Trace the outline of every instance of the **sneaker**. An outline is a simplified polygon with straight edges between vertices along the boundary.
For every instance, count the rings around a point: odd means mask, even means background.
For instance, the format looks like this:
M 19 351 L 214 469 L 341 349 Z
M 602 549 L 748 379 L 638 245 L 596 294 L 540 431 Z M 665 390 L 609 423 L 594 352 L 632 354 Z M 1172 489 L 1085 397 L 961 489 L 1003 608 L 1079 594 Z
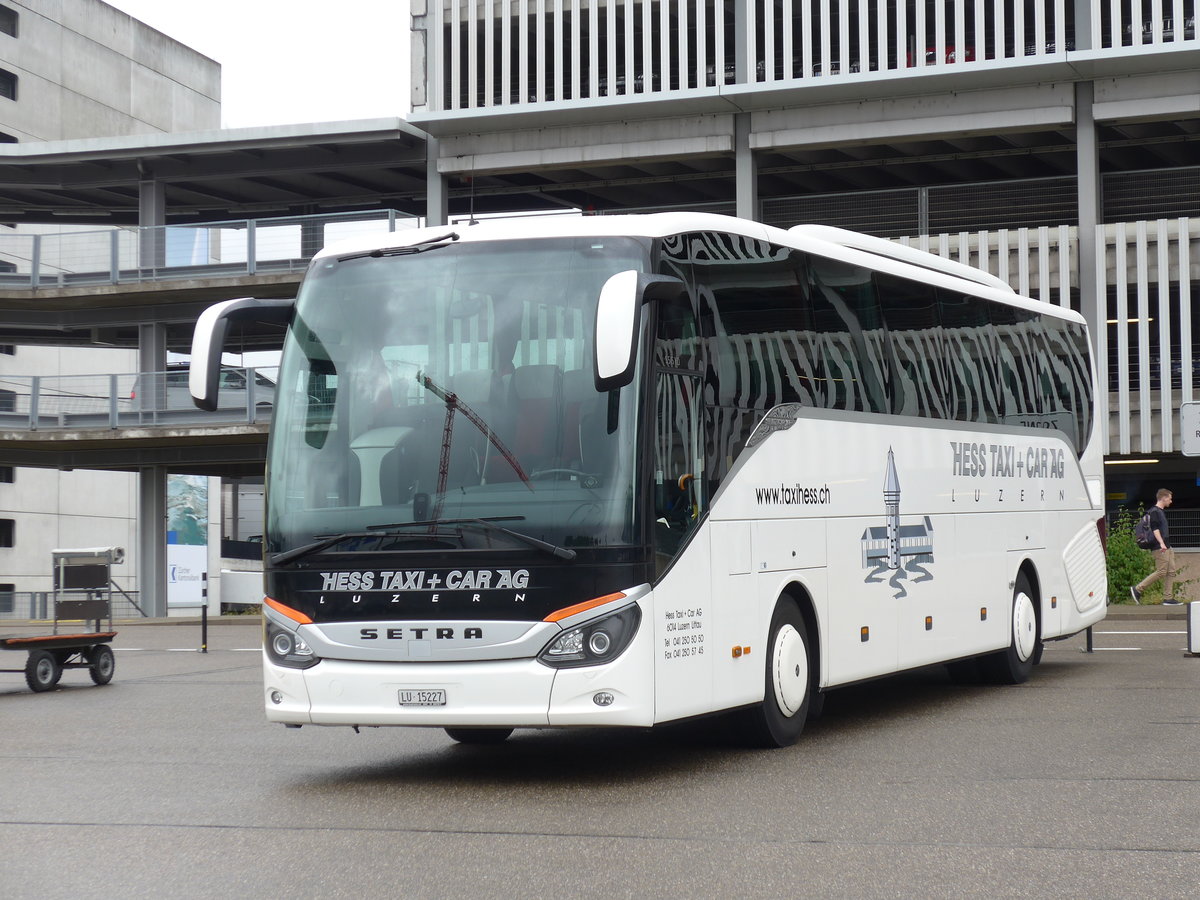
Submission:
M 1162 605 L 1167 606 L 1181 606 L 1184 604 L 1182 602 L 1174 599 L 1165 599 L 1162 601 Z
M 1138 590 L 1136 586 L 1131 586 L 1130 590 L 1132 598 L 1134 603 L 1140 605 L 1141 591 Z

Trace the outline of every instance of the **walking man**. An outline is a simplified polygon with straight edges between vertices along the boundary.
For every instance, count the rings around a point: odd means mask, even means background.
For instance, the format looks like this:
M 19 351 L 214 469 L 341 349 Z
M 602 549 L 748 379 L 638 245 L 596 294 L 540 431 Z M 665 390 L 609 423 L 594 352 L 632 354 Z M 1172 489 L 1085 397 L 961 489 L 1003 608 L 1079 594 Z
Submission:
M 1130 590 L 1135 603 L 1139 603 L 1143 592 L 1149 585 L 1160 579 L 1163 583 L 1163 606 L 1178 606 L 1183 604 L 1173 597 L 1173 584 L 1176 573 L 1174 554 L 1170 543 L 1168 526 L 1164 511 L 1173 503 L 1173 492 L 1164 488 L 1157 491 L 1156 503 L 1149 511 L 1150 530 L 1159 546 L 1153 551 L 1155 560 L 1155 571 Z

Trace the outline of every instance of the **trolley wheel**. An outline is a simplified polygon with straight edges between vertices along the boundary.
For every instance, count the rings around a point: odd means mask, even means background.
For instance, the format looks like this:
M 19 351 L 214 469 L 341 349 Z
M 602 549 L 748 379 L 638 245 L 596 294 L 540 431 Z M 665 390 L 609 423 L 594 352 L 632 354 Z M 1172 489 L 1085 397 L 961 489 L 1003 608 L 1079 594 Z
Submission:
M 1039 654 L 1038 626 L 1033 591 L 1025 575 L 1020 573 L 1015 582 L 1011 614 L 1011 638 L 1009 647 L 979 659 L 981 673 L 987 681 L 996 684 L 1020 684 L 1028 680 Z
M 806 625 L 795 602 L 786 596 L 778 600 L 771 622 L 765 671 L 765 691 L 762 703 L 748 712 L 749 738 L 755 745 L 766 747 L 785 747 L 796 742 L 803 730 L 809 711 L 813 693 L 812 662 Z
M 475 745 L 491 745 L 503 743 L 513 732 L 513 728 L 461 728 L 449 727 L 444 730 L 450 738 L 460 743 Z
M 112 680 L 115 669 L 115 657 L 110 647 L 104 644 L 98 644 L 90 648 L 87 652 L 86 657 L 89 664 L 89 673 L 93 682 L 98 685 L 108 684 Z
M 62 666 L 57 656 L 49 650 L 35 650 L 30 652 L 25 669 L 25 676 L 27 684 L 33 692 L 44 692 L 54 689 L 62 675 Z

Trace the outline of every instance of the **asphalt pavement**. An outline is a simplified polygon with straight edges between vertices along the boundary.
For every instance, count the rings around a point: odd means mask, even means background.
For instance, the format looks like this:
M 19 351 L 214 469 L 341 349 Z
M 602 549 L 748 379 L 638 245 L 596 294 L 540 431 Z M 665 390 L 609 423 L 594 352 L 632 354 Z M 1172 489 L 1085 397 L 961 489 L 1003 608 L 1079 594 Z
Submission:
M 1117 606 L 1095 631 L 1091 654 L 1082 636 L 1049 645 L 1030 683 L 1010 688 L 955 684 L 939 666 L 836 691 L 796 746 L 775 752 L 742 749 L 734 733 L 709 721 L 652 730 L 520 731 L 499 747 L 465 747 L 432 729 L 284 729 L 263 720 L 257 620 L 211 619 L 207 653 L 200 653 L 199 622 L 117 623 L 115 679 L 94 687 L 85 671 L 67 671 L 57 691 L 33 694 L 18 673 L 0 673 L 0 895 L 6 898 L 147 897 L 636 897 L 684 894 L 696 897 L 1192 897 L 1200 883 L 1199 658 L 1187 657 L 1184 611 Z M 44 630 L 44 626 L 0 624 L 1 634 Z M 0 651 L 0 667 L 19 663 L 21 654 Z

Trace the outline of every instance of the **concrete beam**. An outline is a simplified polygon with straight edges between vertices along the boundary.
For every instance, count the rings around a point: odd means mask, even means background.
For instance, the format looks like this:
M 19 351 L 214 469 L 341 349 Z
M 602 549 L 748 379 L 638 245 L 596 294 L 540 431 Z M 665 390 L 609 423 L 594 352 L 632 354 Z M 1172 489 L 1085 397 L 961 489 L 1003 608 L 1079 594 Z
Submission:
M 1096 121 L 1152 119 L 1157 118 L 1194 118 L 1200 114 L 1200 70 L 1099 80 L 1095 82 L 1093 114 Z
M 1073 84 L 1063 84 L 925 97 L 894 98 L 824 106 L 769 110 L 752 113 L 753 129 L 749 145 L 755 150 L 829 146 L 979 133 L 992 134 L 1001 131 L 1026 131 L 1048 127 L 1070 127 L 1073 122 L 1074 107 Z
M 542 167 L 561 168 L 607 164 L 635 165 L 650 161 L 700 155 L 733 153 L 733 115 L 717 115 L 704 117 L 659 119 L 652 121 L 611 123 L 484 135 L 473 134 L 441 139 L 437 167 L 439 174 L 468 175 L 479 172 L 526 171 Z

